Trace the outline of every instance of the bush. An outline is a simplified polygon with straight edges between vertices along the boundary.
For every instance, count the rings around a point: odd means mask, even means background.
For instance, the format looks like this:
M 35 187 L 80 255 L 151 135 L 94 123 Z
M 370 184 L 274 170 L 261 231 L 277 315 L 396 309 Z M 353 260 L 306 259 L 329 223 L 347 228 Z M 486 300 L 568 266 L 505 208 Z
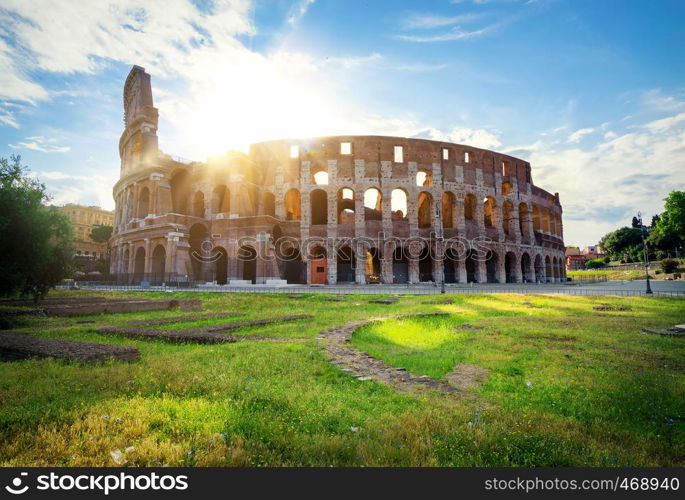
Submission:
M 661 268 L 665 274 L 669 274 L 673 272 L 678 268 L 680 264 L 678 260 L 667 258 L 662 260 L 661 259 L 660 264 Z
M 609 264 L 611 261 L 610 257 L 608 256 L 607 255 L 604 259 L 604 263 L 607 264 Z
M 598 259 L 591 259 L 586 261 L 585 263 L 585 267 L 591 269 L 602 267 L 604 267 L 605 263 L 604 259 L 600 258 L 596 258 Z

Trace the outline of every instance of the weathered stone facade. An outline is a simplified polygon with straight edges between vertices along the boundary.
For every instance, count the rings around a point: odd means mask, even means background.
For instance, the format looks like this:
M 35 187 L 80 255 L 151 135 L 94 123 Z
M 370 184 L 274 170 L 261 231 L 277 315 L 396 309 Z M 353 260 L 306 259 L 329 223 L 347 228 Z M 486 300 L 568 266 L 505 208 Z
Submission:
M 112 191 L 116 202 L 114 233 L 112 239 L 112 273 L 156 277 L 170 275 L 220 283 L 268 283 L 289 282 L 327 284 L 350 282 L 414 283 L 440 280 L 444 272 L 445 282 L 547 282 L 565 279 L 560 198 L 533 185 L 530 166 L 525 160 L 469 146 L 428 140 L 373 136 L 346 136 L 270 141 L 253 144 L 248 154 L 234 153 L 202 163 L 182 161 L 160 152 L 157 145 L 157 110 L 153 107 L 150 77 L 141 67 L 133 67 L 124 89 L 125 129 L 120 141 L 121 177 Z

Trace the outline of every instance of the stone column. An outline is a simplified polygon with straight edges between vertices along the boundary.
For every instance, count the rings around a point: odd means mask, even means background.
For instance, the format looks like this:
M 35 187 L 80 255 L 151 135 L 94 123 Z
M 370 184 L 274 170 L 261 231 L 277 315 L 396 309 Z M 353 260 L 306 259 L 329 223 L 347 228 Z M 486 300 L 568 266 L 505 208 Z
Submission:
M 499 255 L 497 262 L 496 277 L 498 283 L 506 283 L 506 253 Z
M 148 237 L 144 239 L 145 245 L 145 251 L 144 274 L 148 276 L 151 272 L 152 261 L 151 254 L 151 243 Z
M 465 263 L 465 256 L 460 256 L 457 262 L 458 282 L 462 284 L 466 284 L 467 282 L 467 275 Z
M 408 265 L 408 280 L 410 284 L 416 284 L 420 282 L 419 269 L 419 258 L 407 257 Z
M 337 284 L 337 255 L 335 241 L 334 239 L 329 239 L 326 244 L 327 256 L 327 263 L 328 283 L 332 285 Z

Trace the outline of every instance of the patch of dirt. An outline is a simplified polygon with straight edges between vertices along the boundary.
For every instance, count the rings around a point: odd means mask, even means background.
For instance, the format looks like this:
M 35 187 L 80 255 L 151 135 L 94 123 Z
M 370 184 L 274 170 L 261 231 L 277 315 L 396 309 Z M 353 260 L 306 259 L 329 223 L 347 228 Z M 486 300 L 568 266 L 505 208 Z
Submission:
M 131 320 L 126 321 L 125 324 L 130 325 L 156 325 L 180 322 L 187 322 L 206 319 L 216 319 L 239 316 L 241 313 L 233 312 L 227 312 L 225 313 L 217 313 L 195 314 L 162 318 L 155 319 Z
M 333 296 L 335 297 L 329 297 L 325 299 L 328 301 L 339 302 L 343 302 L 347 299 L 345 297 L 341 296 Z
M 571 342 L 577 340 L 577 337 L 566 335 L 555 335 L 552 334 L 548 335 L 524 335 L 524 338 L 528 339 L 537 340 L 546 340 L 558 342 Z
M 459 363 L 450 372 L 445 375 L 445 378 L 449 384 L 461 391 L 465 391 L 480 387 L 486 382 L 490 371 L 486 368 L 476 365 L 464 363 Z
M 603 304 L 599 304 L 601 305 L 597 305 L 593 306 L 593 310 L 598 311 L 630 311 L 633 309 L 629 306 L 617 305 Z
M 531 308 L 540 308 L 543 306 L 533 304 L 529 301 L 525 301 L 521 304 L 524 306 Z
M 456 326 L 454 328 L 455 331 L 469 331 L 482 330 L 486 327 L 467 324 L 464 324 Z
M 454 302 L 454 300 L 449 298 L 444 298 L 446 299 L 441 299 L 433 301 L 425 302 L 428 304 L 446 305 L 455 303 Z
M 643 328 L 642 331 L 643 333 L 660 335 L 662 336 L 685 337 L 685 333 L 682 329 L 676 328 L 671 328 L 663 330 L 657 329 Z
M 398 299 L 396 298 L 389 298 L 387 299 L 383 299 L 371 300 L 370 303 L 383 304 L 392 304 L 396 303 Z
M 0 360 L 19 360 L 34 357 L 53 357 L 82 362 L 93 363 L 114 359 L 121 361 L 132 361 L 140 358 L 140 353 L 136 347 L 123 346 L 38 337 L 3 332 L 0 336 Z

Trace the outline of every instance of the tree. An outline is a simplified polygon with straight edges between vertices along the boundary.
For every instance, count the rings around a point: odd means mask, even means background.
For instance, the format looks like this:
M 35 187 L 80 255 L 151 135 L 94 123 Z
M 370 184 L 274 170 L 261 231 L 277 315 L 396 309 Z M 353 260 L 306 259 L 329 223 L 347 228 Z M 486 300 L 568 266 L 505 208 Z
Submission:
M 665 200 L 664 211 L 659 216 L 654 229 L 659 238 L 669 245 L 669 249 L 673 249 L 685 243 L 685 191 L 672 191 Z
M 622 259 L 624 254 L 628 254 L 629 260 L 640 260 L 638 255 L 642 248 L 642 238 L 640 229 L 631 227 L 622 227 L 604 236 L 600 241 L 599 246 L 605 250 L 605 252 L 612 256 L 617 260 Z
M 590 259 L 585 262 L 585 267 L 589 269 L 604 267 L 605 265 L 604 259 L 600 258 L 596 258 L 598 259 Z
M 660 261 L 660 264 L 661 268 L 665 274 L 669 274 L 673 272 L 678 268 L 680 264 L 678 260 L 672 259 L 667 258 Z
M 100 243 L 104 243 L 108 242 L 111 237 L 112 231 L 113 230 L 112 226 L 106 225 L 97 225 L 91 229 L 91 239 L 96 242 Z
M 0 295 L 6 296 L 17 294 L 24 296 L 30 295 L 36 300 L 42 297 L 60 281 L 70 275 L 72 265 L 73 239 L 72 227 L 67 217 L 61 214 L 56 207 L 49 207 L 44 204 L 50 199 L 42 183 L 28 175 L 28 169 L 21 165 L 20 156 L 11 156 L 9 160 L 5 158 L 0 158 Z
M 634 228 L 639 228 L 641 227 L 640 222 L 636 216 L 635 215 L 632 219 L 631 227 Z

